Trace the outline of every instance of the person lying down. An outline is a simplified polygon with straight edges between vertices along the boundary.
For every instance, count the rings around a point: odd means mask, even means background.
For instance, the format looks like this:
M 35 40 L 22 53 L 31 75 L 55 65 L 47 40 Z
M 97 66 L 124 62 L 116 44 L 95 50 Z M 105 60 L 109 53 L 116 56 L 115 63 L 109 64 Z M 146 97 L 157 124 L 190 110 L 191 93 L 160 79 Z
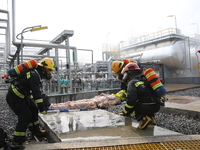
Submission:
M 88 109 L 103 108 L 107 108 L 115 105 L 120 103 L 121 102 L 120 98 L 118 98 L 113 95 L 102 93 L 100 95 L 96 96 L 95 97 L 90 99 L 86 99 L 74 101 L 68 101 L 64 103 L 59 103 L 51 104 L 49 108 L 49 110 L 63 110 L 80 109 Z

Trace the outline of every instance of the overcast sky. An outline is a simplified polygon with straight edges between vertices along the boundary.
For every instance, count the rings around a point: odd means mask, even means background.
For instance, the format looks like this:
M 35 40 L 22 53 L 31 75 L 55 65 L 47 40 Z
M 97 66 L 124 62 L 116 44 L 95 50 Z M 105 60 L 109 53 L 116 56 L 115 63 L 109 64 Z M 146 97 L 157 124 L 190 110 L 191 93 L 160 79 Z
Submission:
M 107 42 L 110 44 L 117 44 L 121 41 L 127 40 L 132 36 L 138 36 L 154 32 L 171 27 L 175 28 L 175 17 L 166 17 L 169 15 L 175 15 L 177 20 L 177 26 L 181 31 L 181 33 L 188 36 L 197 32 L 197 25 L 191 25 L 191 23 L 196 23 L 200 26 L 200 0 L 16 0 L 16 12 L 15 16 L 16 22 L 16 34 L 20 33 L 26 27 L 38 25 L 48 26 L 48 30 L 44 30 L 32 33 L 25 33 L 23 38 L 32 39 L 51 40 L 54 38 L 64 30 L 74 30 L 74 35 L 70 39 L 70 45 L 75 46 L 79 49 L 92 49 L 94 52 L 94 60 L 101 60 L 102 44 Z M 11 0 L 0 0 L 0 9 L 10 10 Z

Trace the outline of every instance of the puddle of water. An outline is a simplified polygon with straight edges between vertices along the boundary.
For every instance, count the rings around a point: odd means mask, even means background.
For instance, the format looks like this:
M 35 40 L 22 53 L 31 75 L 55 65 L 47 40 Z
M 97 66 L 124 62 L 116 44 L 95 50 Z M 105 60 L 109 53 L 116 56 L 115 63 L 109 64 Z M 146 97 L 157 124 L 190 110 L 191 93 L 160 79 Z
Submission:
M 49 126 L 52 129 L 58 134 L 66 133 L 68 134 L 73 132 L 86 130 L 94 128 L 107 127 L 125 126 L 125 118 L 122 116 L 114 114 L 104 110 L 96 109 L 98 110 L 84 111 L 71 112 L 53 113 L 41 116 Z

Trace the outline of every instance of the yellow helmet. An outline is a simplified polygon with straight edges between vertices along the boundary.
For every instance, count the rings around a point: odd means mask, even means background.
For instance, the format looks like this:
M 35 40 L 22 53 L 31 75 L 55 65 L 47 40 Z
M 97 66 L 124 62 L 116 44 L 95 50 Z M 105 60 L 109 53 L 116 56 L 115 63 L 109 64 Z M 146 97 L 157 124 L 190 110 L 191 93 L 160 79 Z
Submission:
M 124 63 L 123 61 L 114 61 L 111 66 L 112 69 L 114 73 L 118 73 L 119 71 L 122 72 L 119 70 L 122 70 Z
M 50 69 L 54 69 L 54 62 L 52 58 L 50 58 L 46 57 L 42 59 L 38 64 L 40 66 Z

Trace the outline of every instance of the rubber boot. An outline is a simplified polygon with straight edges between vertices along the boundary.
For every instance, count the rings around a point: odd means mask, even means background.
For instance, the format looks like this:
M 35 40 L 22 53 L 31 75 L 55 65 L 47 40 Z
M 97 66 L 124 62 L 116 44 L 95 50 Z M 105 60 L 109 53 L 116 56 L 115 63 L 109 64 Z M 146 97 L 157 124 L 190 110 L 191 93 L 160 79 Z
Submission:
M 6 143 L 2 146 L 3 148 L 3 150 L 11 150 L 11 145 L 10 144 L 5 142 Z
M 151 117 L 152 121 L 151 122 L 152 125 L 156 125 L 157 123 L 155 117 Z
M 37 141 L 40 140 L 38 141 L 43 141 L 44 138 L 46 138 L 46 131 L 44 130 L 40 130 L 32 133 L 33 138 Z
M 25 146 L 23 146 L 23 143 L 19 143 L 13 142 L 11 145 L 11 149 L 14 150 L 21 150 L 25 149 Z
M 142 130 L 142 129 L 146 129 L 151 122 L 152 120 L 150 117 L 146 116 L 144 117 L 143 117 L 139 124 L 138 128 Z

